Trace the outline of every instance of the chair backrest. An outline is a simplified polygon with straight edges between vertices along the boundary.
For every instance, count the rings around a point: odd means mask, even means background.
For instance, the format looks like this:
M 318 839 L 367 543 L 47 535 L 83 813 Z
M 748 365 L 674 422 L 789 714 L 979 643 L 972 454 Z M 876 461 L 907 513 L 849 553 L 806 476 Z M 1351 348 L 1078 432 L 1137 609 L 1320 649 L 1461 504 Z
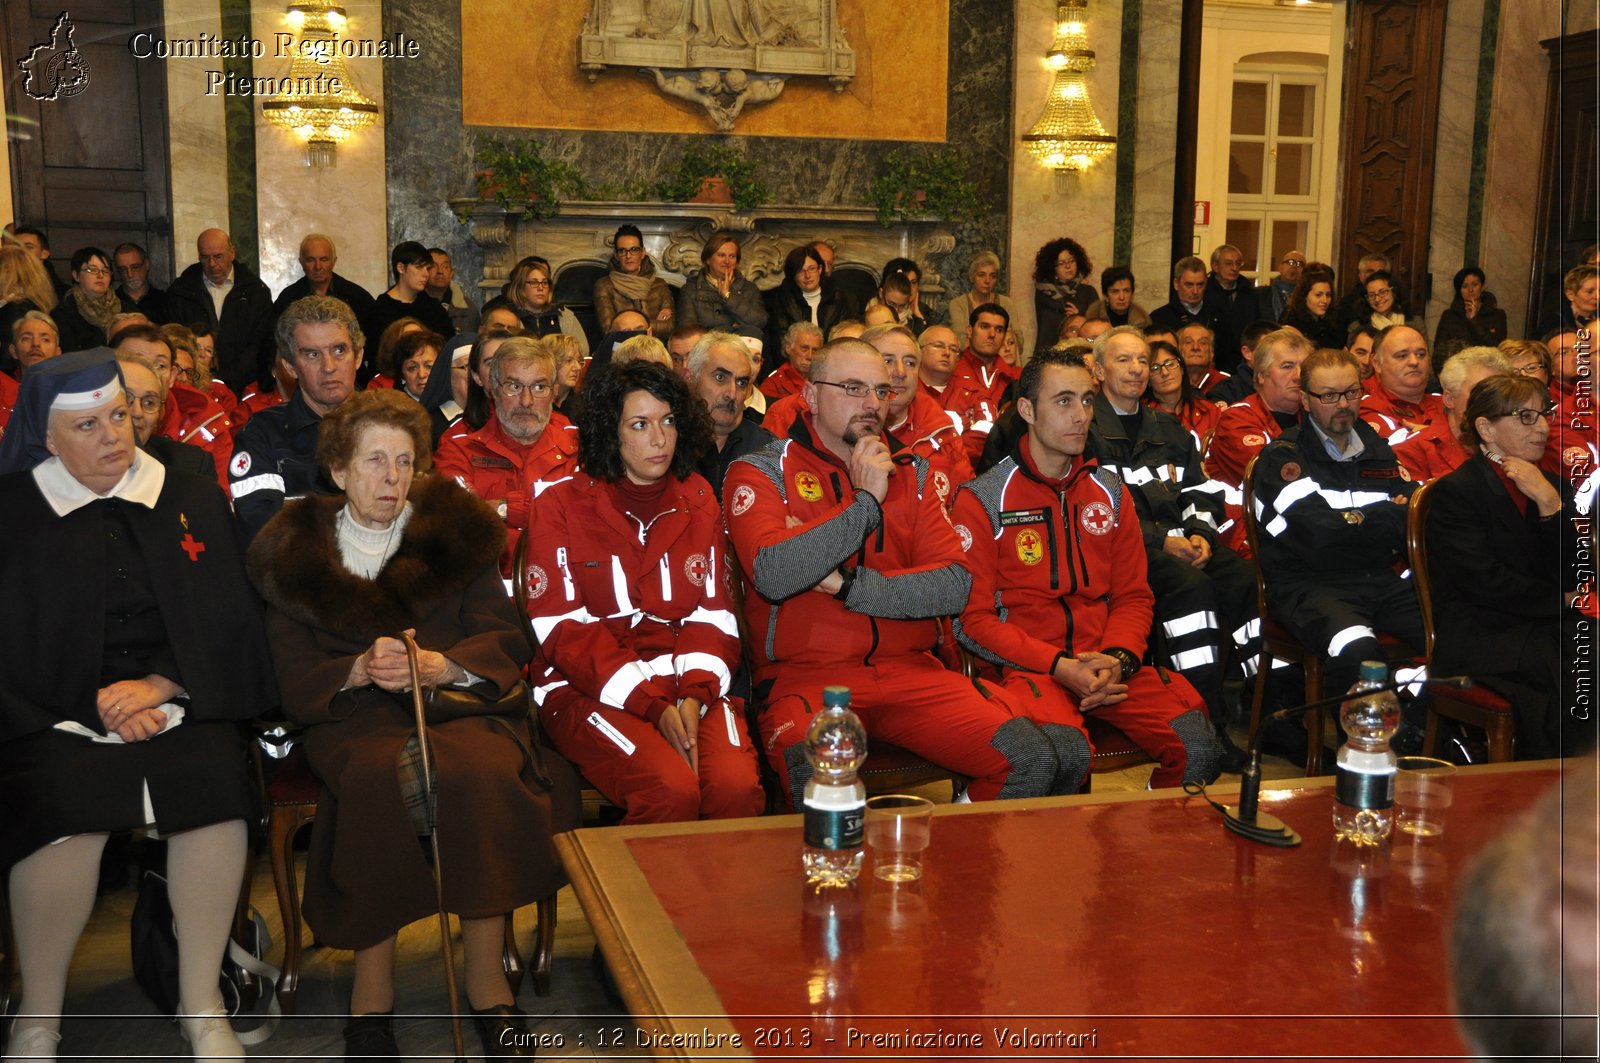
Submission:
M 1264 618 L 1268 616 L 1264 578 L 1258 539 L 1259 532 L 1255 514 L 1253 479 L 1253 474 L 1260 457 L 1259 452 L 1249 458 L 1243 471 L 1243 520 L 1255 578 L 1257 603 L 1257 616 Z
M 1407 546 L 1413 584 L 1416 590 L 1423 624 L 1425 644 L 1425 657 L 1431 670 L 1435 631 L 1431 595 L 1431 585 L 1427 562 L 1426 523 L 1434 480 L 1418 487 L 1411 496 L 1407 521 Z

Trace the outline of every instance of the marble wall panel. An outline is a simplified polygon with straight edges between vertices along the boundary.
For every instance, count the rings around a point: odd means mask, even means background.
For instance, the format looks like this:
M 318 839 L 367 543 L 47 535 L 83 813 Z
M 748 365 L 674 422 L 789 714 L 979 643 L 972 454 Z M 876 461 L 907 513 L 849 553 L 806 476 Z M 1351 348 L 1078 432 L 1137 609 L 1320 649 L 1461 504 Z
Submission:
M 1012 218 L 1008 248 L 997 248 L 1006 266 L 1001 286 L 1013 296 L 1018 322 L 1030 344 L 1035 339 L 1031 274 L 1038 247 L 1060 236 L 1069 236 L 1082 244 L 1092 263 L 1090 282 L 1098 289 L 1100 271 L 1113 263 L 1116 186 L 1115 154 L 1098 161 L 1084 173 L 1063 179 L 1036 161 L 1019 140 L 1041 116 L 1054 75 L 1044 59 L 1055 33 L 1055 5 L 1053 0 L 1018 0 L 1013 121 Z M 1086 79 L 1097 116 L 1109 134 L 1118 135 L 1117 114 L 1121 52 L 1122 0 L 1099 0 L 1089 8 L 1088 46 L 1096 52 L 1096 66 Z
M 1439 101 L 1439 121 L 1435 146 L 1433 202 L 1429 252 L 1430 294 L 1425 309 L 1426 335 L 1431 339 L 1441 315 L 1455 297 L 1452 282 L 1455 272 L 1475 256 L 1465 248 L 1466 224 L 1471 192 L 1470 182 L 1482 21 L 1484 12 L 1483 0 L 1454 0 L 1447 9 Z M 1496 291 L 1503 278 L 1500 273 L 1493 274 L 1491 289 Z M 1420 300 L 1413 296 L 1413 312 Z
M 460 97 L 462 32 L 459 5 L 424 0 L 389 0 L 383 6 L 384 29 L 389 34 L 402 31 L 424 43 L 420 59 L 385 67 L 389 239 L 420 238 L 451 249 L 464 284 L 482 271 L 482 254 L 448 207 L 449 197 L 472 193 L 472 138 L 477 132 L 540 139 L 551 153 L 576 164 L 591 180 L 617 183 L 639 176 L 653 181 L 674 168 L 683 148 L 700 134 L 619 133 L 467 127 L 463 121 Z M 951 0 L 947 82 L 947 142 L 963 153 L 986 212 L 979 221 L 958 228 L 956 249 L 946 261 L 954 276 L 965 276 L 965 264 L 977 250 L 999 246 L 1008 233 L 1013 15 L 1010 5 L 981 0 Z M 896 144 L 838 139 L 734 136 L 730 141 L 758 163 L 775 204 L 866 205 L 878 162 Z M 551 49 L 564 63 L 576 51 Z
M 388 288 L 389 229 L 386 208 L 385 134 L 382 123 L 390 118 L 384 92 L 383 62 L 376 59 L 352 59 L 345 64 L 357 87 L 386 109 L 379 125 L 357 133 L 338 148 L 336 166 L 322 170 L 306 165 L 303 140 L 267 122 L 258 103 L 254 108 L 260 274 L 275 294 L 304 275 L 297 262 L 300 239 L 309 232 L 323 232 L 333 238 L 338 253 L 337 272 L 376 294 Z M 342 0 L 349 21 L 344 36 L 354 41 L 383 36 L 381 0 Z M 270 42 L 274 33 L 287 31 L 284 5 L 273 0 L 256 0 L 252 9 L 254 35 Z M 282 76 L 289 72 L 289 59 L 255 61 L 256 76 Z M 429 240 L 426 234 L 406 235 L 399 238 Z
M 165 59 L 168 101 L 168 126 L 175 272 L 195 261 L 195 241 L 201 231 L 211 227 L 227 227 L 228 211 L 227 144 L 223 97 L 205 95 L 206 72 L 217 67 L 215 59 Z M 221 14 L 219 0 L 165 0 L 164 21 L 166 36 L 194 38 L 202 33 L 221 34 Z M 151 278 L 164 286 L 171 278 Z
M 1538 182 L 1530 177 L 1540 164 L 1550 62 L 1539 41 L 1561 35 L 1560 12 L 1554 4 L 1501 3 L 1496 76 L 1484 187 L 1481 265 L 1489 276 L 1489 286 L 1508 315 L 1508 335 L 1521 336 L 1529 324 L 1525 321 L 1538 200 Z
M 1139 102 L 1134 206 L 1132 268 L 1137 279 L 1136 300 L 1150 311 L 1166 302 L 1170 290 L 1173 186 L 1176 157 L 1173 136 L 1177 115 L 1177 79 L 1180 48 L 1181 3 L 1144 3 L 1139 63 Z

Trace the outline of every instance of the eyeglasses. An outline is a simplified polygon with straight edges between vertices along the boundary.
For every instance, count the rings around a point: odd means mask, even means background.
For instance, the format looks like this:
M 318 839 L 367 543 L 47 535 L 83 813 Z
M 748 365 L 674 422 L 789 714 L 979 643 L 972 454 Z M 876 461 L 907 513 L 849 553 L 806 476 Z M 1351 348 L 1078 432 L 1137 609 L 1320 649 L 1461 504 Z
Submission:
M 618 255 L 641 255 L 645 252 L 642 246 L 636 247 L 619 247 L 615 250 Z
M 524 281 L 524 287 L 543 288 L 550 288 L 550 281 L 542 279 L 531 278 Z
M 1325 405 L 1332 406 L 1338 404 L 1341 400 L 1354 404 L 1361 398 L 1362 389 L 1358 386 L 1342 391 L 1330 391 L 1319 393 L 1308 393 L 1319 402 Z
M 130 400 L 134 402 L 143 413 L 153 414 L 161 409 L 162 401 L 159 395 L 152 393 L 141 395 L 129 395 Z
M 536 382 L 528 384 L 514 380 L 500 382 L 499 391 L 505 398 L 514 400 L 519 398 L 525 393 L 536 398 L 542 397 L 552 390 L 551 384 L 543 382 Z
M 79 271 L 83 273 L 94 276 L 110 276 L 112 271 L 103 267 L 93 266 L 85 266 Z
M 1536 376 L 1541 374 L 1545 371 L 1543 366 L 1539 362 L 1536 361 L 1522 366 L 1513 366 L 1511 371 L 1516 375 L 1527 376 Z
M 1282 264 L 1286 266 L 1299 267 L 1303 267 L 1306 265 L 1306 261 L 1302 259 L 1284 259 Z
M 1158 373 L 1173 371 L 1179 368 L 1179 363 L 1173 360 L 1169 359 L 1152 364 L 1150 367 L 1151 371 Z
M 1490 416 L 1491 421 L 1509 417 L 1516 417 L 1523 426 L 1534 426 L 1540 418 L 1548 419 L 1555 413 L 1556 405 L 1552 403 L 1540 409 L 1529 409 L 1525 408 L 1501 414 Z
M 893 387 L 887 384 L 871 386 L 855 381 L 840 383 L 828 381 L 815 381 L 814 383 L 838 388 L 844 391 L 848 397 L 859 400 L 866 398 L 869 394 L 873 396 L 879 401 L 888 401 L 894 393 Z
M 1394 290 L 1391 288 L 1383 288 L 1368 291 L 1367 296 L 1369 300 L 1392 295 Z

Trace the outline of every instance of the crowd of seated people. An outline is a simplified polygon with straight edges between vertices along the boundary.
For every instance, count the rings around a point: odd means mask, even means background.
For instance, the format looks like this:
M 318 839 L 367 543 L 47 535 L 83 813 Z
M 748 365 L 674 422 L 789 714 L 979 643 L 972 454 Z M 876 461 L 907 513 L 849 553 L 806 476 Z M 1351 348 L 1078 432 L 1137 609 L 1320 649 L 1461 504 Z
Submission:
M 1083 247 L 1065 236 L 1040 247 L 1033 272 L 1038 343 L 1022 343 L 990 252 L 946 315 L 924 302 L 915 261 L 887 262 L 865 303 L 832 278 L 828 244 L 796 246 L 766 296 L 739 271 L 740 239 L 718 232 L 676 293 L 628 224 L 594 290 L 596 348 L 543 258 L 517 262 L 504 292 L 478 308 L 459 290 L 445 252 L 406 240 L 390 256 L 393 285 L 375 299 L 335 272 L 335 241 L 313 232 L 299 246 L 304 276 L 275 300 L 218 229 L 200 234 L 196 261 L 164 291 L 152 284 L 143 248 L 80 249 L 65 287 L 25 245 L 0 247 L 0 495 L 9 580 L 70 568 L 108 618 L 82 635 L 99 677 L 4 665 L 0 717 L 10 882 L 18 923 L 52 899 L 46 881 L 72 884 L 72 917 L 18 935 L 28 1015 L 11 1044 L 53 1052 L 70 948 L 93 900 L 93 870 L 107 833 L 152 826 L 172 838 L 173 892 L 185 938 L 184 1028 L 203 1059 L 232 1049 L 213 997 L 221 918 L 249 807 L 234 719 L 280 713 L 299 726 L 323 795 L 310 847 L 305 916 L 321 940 L 356 952 L 347 1042 L 351 1055 L 393 1055 L 394 935 L 434 907 L 416 836 L 438 827 L 467 954 L 466 997 L 492 1056 L 524 1025 L 497 961 L 503 916 L 561 885 L 549 837 L 572 824 L 571 785 L 522 755 L 536 734 L 634 822 L 749 815 L 798 804 L 811 771 L 801 741 L 824 684 L 847 684 L 870 736 L 949 770 L 971 801 L 1078 792 L 1094 755 L 1085 714 L 1119 730 L 1154 761 L 1153 786 L 1210 781 L 1243 765 L 1229 682 L 1266 682 L 1254 578 L 1264 574 L 1270 617 L 1328 665 L 1330 691 L 1396 640 L 1420 655 L 1423 624 L 1405 558 L 1408 503 L 1420 484 L 1438 481 L 1437 521 L 1428 528 L 1440 668 L 1471 673 L 1512 703 L 1519 757 L 1574 754 L 1594 736 L 1569 715 L 1551 649 L 1595 602 L 1565 553 L 1600 484 L 1590 381 L 1596 268 L 1586 262 L 1566 275 L 1567 313 L 1542 338 L 1510 339 L 1480 270 L 1462 270 L 1449 321 L 1431 348 L 1381 258 L 1362 259 L 1354 300 L 1338 301 L 1334 271 L 1291 249 L 1258 286 L 1231 245 L 1174 263 L 1169 299 L 1147 315 L 1126 266 L 1106 268 L 1096 293 Z M 487 708 L 433 728 L 437 782 L 420 776 L 402 631 L 415 636 L 425 683 L 471 693 Z M 7 596 L 16 630 L 38 629 L 63 595 Z M 536 717 L 495 715 L 521 679 Z M 1253 478 L 1259 558 L 1246 541 L 1245 476 Z M 77 771 L 94 772 L 100 791 L 61 785 Z

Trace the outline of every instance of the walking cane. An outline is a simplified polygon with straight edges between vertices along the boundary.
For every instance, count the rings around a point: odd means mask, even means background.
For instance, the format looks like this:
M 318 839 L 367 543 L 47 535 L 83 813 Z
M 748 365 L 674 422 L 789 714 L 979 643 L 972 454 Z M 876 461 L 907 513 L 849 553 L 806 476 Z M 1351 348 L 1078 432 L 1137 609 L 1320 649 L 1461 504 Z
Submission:
M 433 791 L 434 776 L 427 734 L 426 714 L 418 660 L 419 649 L 413 637 L 403 631 L 400 636 L 406 646 L 410 675 L 416 731 L 421 759 L 425 790 L 429 804 L 430 842 L 431 846 L 442 954 L 444 961 L 452 1027 L 453 1042 L 457 1063 L 466 1063 L 450 925 L 445 908 L 437 824 L 436 795 Z

